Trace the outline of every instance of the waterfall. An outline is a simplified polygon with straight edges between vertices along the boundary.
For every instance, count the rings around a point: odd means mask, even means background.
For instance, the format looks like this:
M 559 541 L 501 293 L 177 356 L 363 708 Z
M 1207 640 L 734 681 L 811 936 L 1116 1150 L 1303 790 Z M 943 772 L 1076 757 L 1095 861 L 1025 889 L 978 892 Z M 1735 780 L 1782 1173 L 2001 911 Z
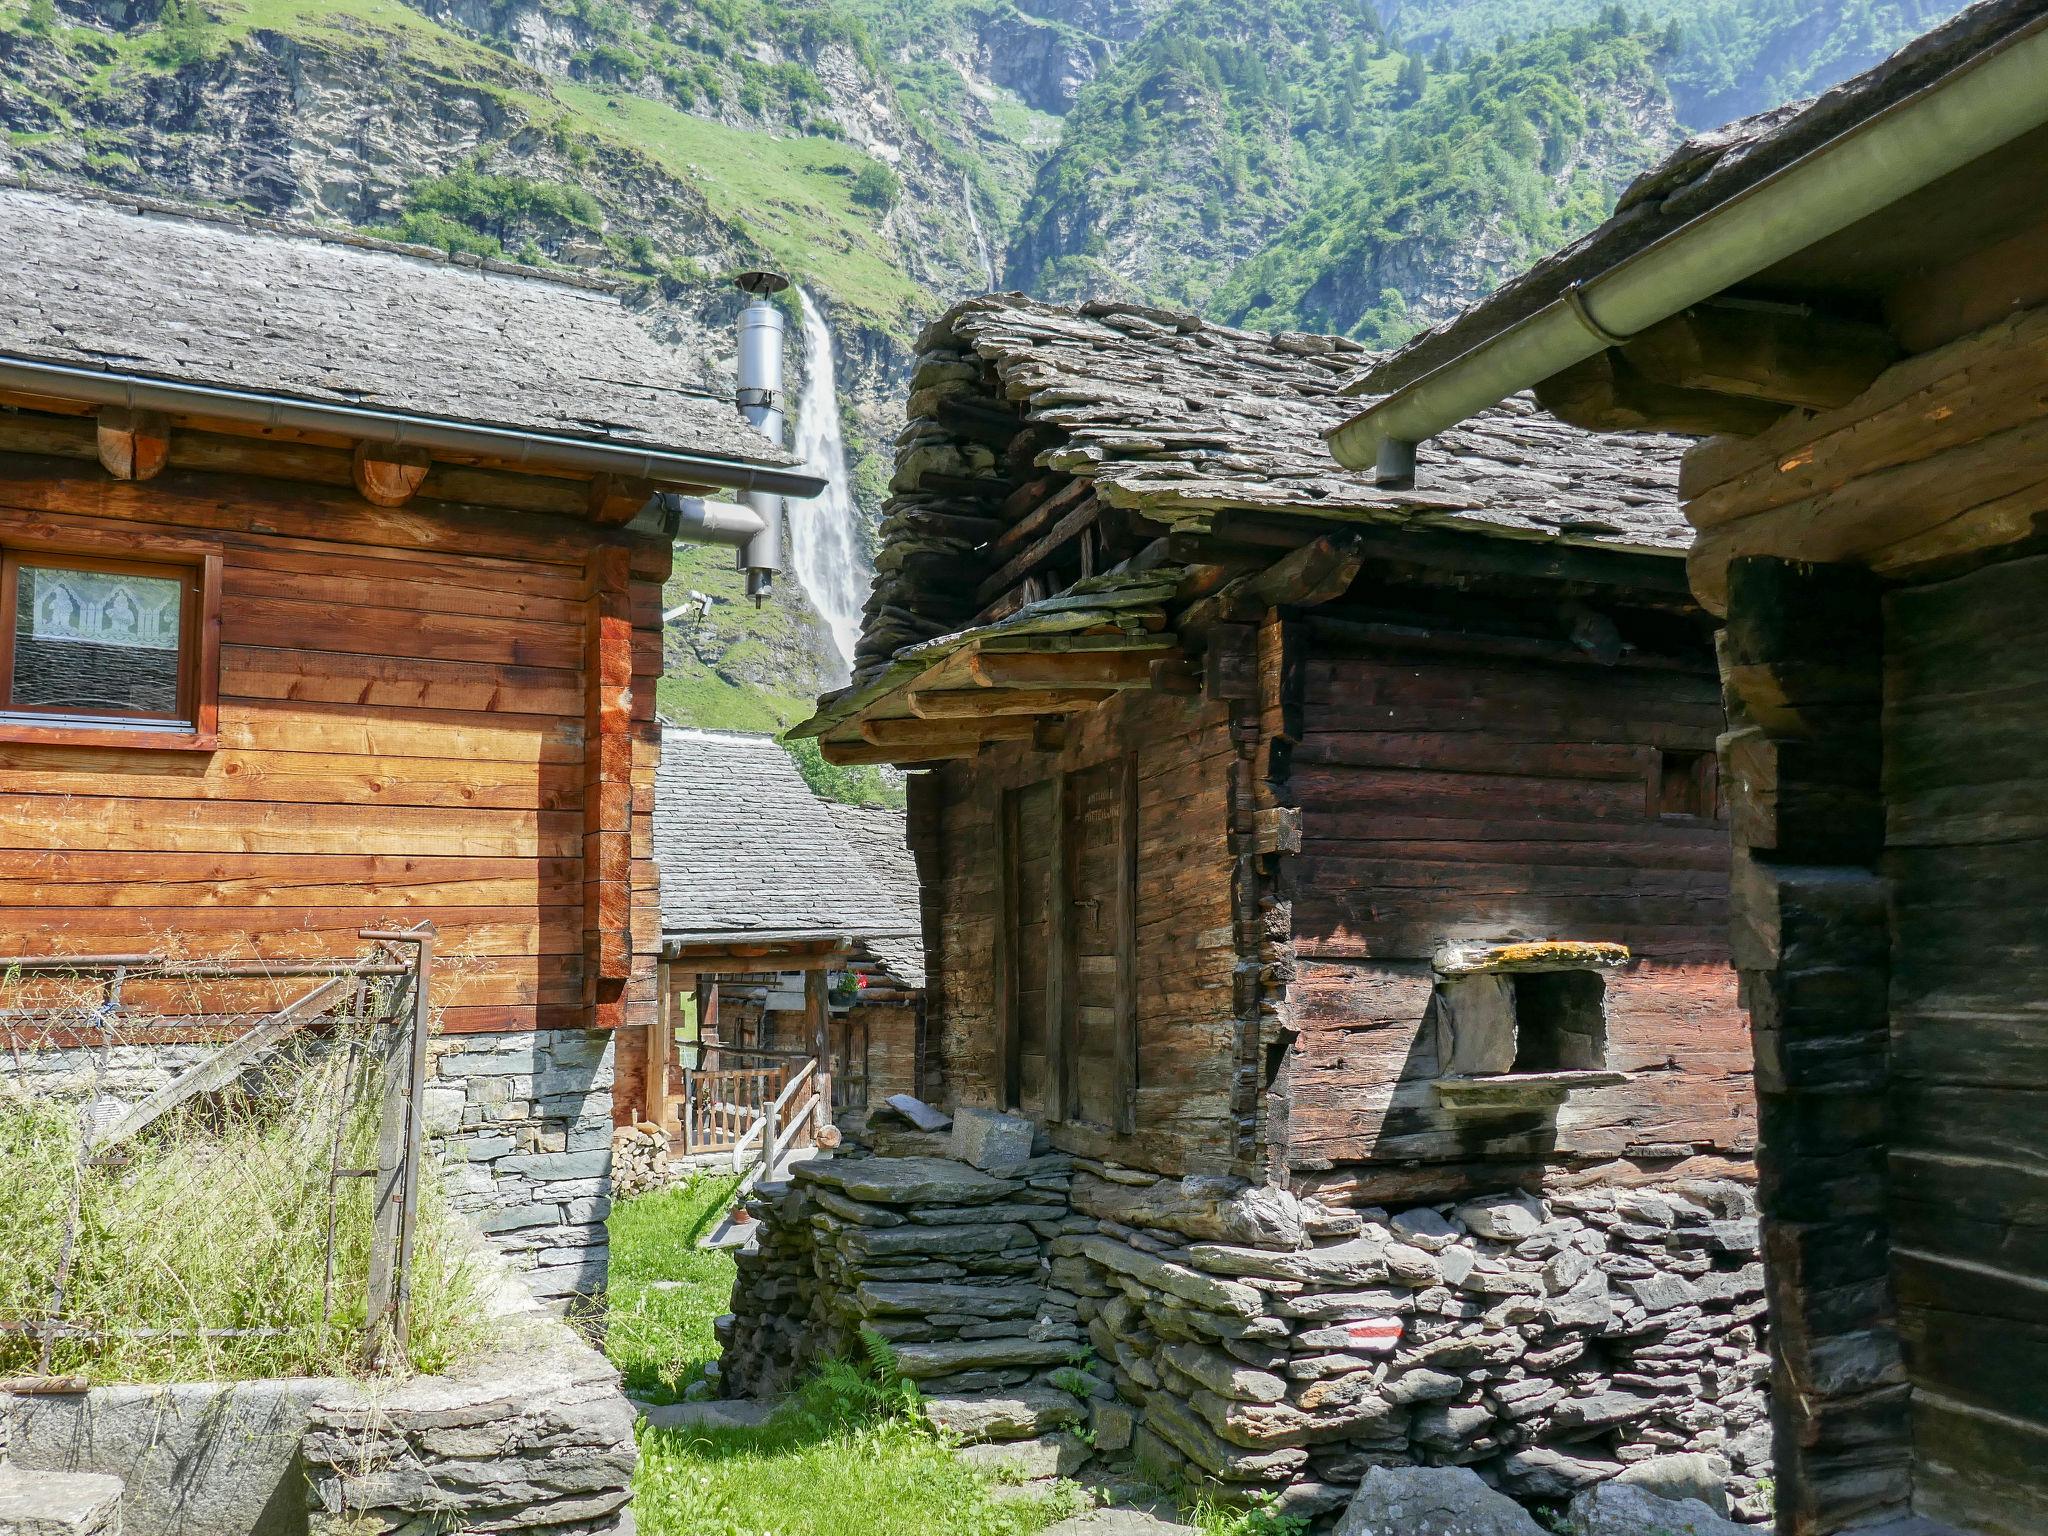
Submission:
M 863 608 L 873 576 L 862 551 L 842 439 L 832 336 L 810 297 L 801 287 L 797 289 L 805 354 L 805 377 L 797 409 L 795 454 L 809 469 L 827 479 L 825 490 L 813 499 L 787 501 L 791 561 L 797 580 L 828 625 L 848 674 L 861 626 Z
M 981 265 L 984 270 L 989 291 L 995 291 L 999 284 L 995 263 L 984 231 L 979 219 L 975 204 L 971 180 L 963 171 L 963 196 L 976 252 Z

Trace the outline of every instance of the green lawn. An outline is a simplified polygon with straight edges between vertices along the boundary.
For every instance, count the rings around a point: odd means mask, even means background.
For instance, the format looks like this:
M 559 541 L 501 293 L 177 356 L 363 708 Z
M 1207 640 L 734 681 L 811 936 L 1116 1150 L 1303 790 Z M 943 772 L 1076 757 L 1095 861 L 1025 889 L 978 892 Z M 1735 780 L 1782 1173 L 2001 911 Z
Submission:
M 889 1408 L 884 1394 L 850 1367 L 827 1372 L 764 1428 L 754 1431 L 642 1428 L 634 1508 L 642 1536 L 1028 1536 L 1083 1506 L 1078 1489 L 1043 1497 L 999 1498 L 990 1480 L 964 1467 L 927 1431 Z M 681 1186 L 623 1201 L 612 1212 L 608 1352 L 636 1396 L 672 1402 L 718 1353 L 710 1324 L 728 1305 L 734 1267 L 730 1256 L 695 1247 L 731 1199 L 732 1179 L 704 1176 Z

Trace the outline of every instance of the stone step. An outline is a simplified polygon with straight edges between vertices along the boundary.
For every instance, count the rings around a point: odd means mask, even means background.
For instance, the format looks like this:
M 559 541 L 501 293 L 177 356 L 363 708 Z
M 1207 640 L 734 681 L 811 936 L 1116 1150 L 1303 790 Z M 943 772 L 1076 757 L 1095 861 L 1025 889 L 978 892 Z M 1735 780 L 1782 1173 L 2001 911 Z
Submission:
M 980 1393 L 936 1393 L 923 1398 L 923 1410 L 933 1427 L 956 1437 L 961 1443 L 1004 1442 L 1028 1439 L 1080 1422 L 1086 1412 L 1081 1402 L 1070 1393 L 1048 1385 L 1028 1384 L 1011 1389 Z
M 1088 1460 L 1092 1450 L 1080 1438 L 1063 1430 L 1028 1439 L 974 1444 L 957 1448 L 953 1455 L 968 1466 L 996 1477 L 1022 1481 L 1073 1476 Z
M 118 1536 L 120 1529 L 120 1503 L 124 1485 L 118 1477 L 90 1473 L 39 1471 L 0 1466 L 0 1536 Z

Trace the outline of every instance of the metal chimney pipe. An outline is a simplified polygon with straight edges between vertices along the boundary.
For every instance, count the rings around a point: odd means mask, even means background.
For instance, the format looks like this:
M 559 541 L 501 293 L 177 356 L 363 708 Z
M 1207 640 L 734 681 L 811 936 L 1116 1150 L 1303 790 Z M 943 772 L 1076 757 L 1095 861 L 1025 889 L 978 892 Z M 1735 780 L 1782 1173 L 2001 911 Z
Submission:
M 785 318 L 771 297 L 789 286 L 787 278 L 770 271 L 747 271 L 736 276 L 736 285 L 753 297 L 738 320 L 737 405 L 742 415 L 778 448 L 784 447 L 783 372 Z M 747 593 L 758 607 L 772 589 L 774 577 L 782 568 L 782 496 L 773 492 L 747 491 L 743 501 L 760 519 L 762 527 L 739 551 L 738 565 L 746 574 Z

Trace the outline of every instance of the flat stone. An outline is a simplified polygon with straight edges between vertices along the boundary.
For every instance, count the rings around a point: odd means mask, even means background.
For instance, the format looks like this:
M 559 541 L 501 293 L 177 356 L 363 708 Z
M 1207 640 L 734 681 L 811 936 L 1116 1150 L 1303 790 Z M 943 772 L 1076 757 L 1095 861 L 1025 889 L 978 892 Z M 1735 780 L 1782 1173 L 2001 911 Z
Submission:
M 935 1314 L 961 1313 L 986 1318 L 1027 1318 L 1035 1315 L 1042 1301 L 1042 1289 L 1035 1285 L 984 1286 L 938 1283 L 912 1283 L 894 1284 L 863 1282 L 855 1289 L 855 1302 L 864 1315 L 928 1316 Z
M 1574 1497 L 1566 1514 L 1572 1536 L 1707 1536 L 1755 1536 L 1755 1529 L 1722 1518 L 1705 1504 L 1693 1499 L 1675 1501 L 1659 1498 L 1645 1488 L 1611 1480 L 1588 1489 Z
M 1552 1423 L 1557 1429 L 1570 1430 L 1604 1427 L 1644 1416 L 1655 1404 L 1657 1399 L 1619 1391 L 1604 1391 L 1569 1398 L 1552 1409 Z
M 1160 1359 L 1185 1375 L 1225 1397 L 1253 1403 L 1276 1403 L 1286 1397 L 1286 1383 L 1280 1376 L 1247 1365 L 1221 1350 L 1192 1343 L 1174 1343 L 1160 1351 Z
M 1511 1499 L 1489 1488 L 1475 1472 L 1463 1467 L 1375 1467 L 1370 1470 L 1335 1528 L 1334 1536 L 1546 1536 L 1534 1519 Z
M 1031 1158 L 1036 1126 L 1028 1118 L 974 1106 L 959 1107 L 952 1122 L 952 1157 L 984 1171 L 1004 1177 L 1021 1171 Z
M 634 1398 L 634 1405 L 648 1426 L 657 1429 L 700 1428 L 746 1430 L 761 1428 L 771 1418 L 779 1405 L 743 1399 L 717 1399 L 661 1405 L 650 1404 Z
M 1457 1238 L 1458 1232 L 1443 1216 L 1432 1208 L 1420 1207 L 1393 1216 L 1390 1225 L 1397 1239 L 1430 1252 L 1439 1252 Z
M 952 1123 L 952 1118 L 910 1094 L 896 1094 L 888 1097 L 884 1102 L 922 1132 L 935 1132 L 947 1130 Z
M 1300 1320 L 1322 1322 L 1349 1321 L 1392 1316 L 1415 1311 L 1414 1295 L 1404 1290 L 1372 1289 L 1353 1292 L 1326 1292 L 1275 1299 L 1271 1307 L 1275 1313 Z
M 1539 1203 L 1522 1196 L 1494 1196 L 1468 1203 L 1457 1207 L 1456 1216 L 1475 1235 L 1495 1241 L 1518 1242 L 1534 1234 L 1544 1223 L 1546 1216 Z
M 1308 1236 L 1302 1201 L 1292 1193 L 1226 1176 L 1196 1175 L 1139 1186 L 1116 1183 L 1083 1171 L 1076 1173 L 1071 1190 L 1074 1207 L 1085 1214 L 1138 1228 L 1152 1228 L 1212 1242 L 1290 1250 L 1307 1247 Z
M 1611 1460 L 1578 1458 L 1550 1448 L 1529 1446 L 1515 1450 L 1503 1458 L 1500 1469 L 1501 1483 L 1507 1491 L 1529 1497 L 1545 1498 L 1567 1497 L 1580 1489 L 1614 1476 L 1621 1465 Z
M 1032 1438 L 1079 1422 L 1085 1412 L 1082 1404 L 1071 1394 L 1049 1386 L 1031 1384 L 1004 1391 L 972 1394 L 934 1394 L 923 1399 L 921 1406 L 931 1424 L 965 1442 L 1010 1441 Z
M 124 1488 L 120 1477 L 80 1472 L 36 1471 L 0 1466 L 0 1531 L 10 1536 L 91 1536 L 120 1530 L 119 1506 Z
M 792 1174 L 799 1183 L 813 1182 L 836 1190 L 848 1198 L 886 1206 L 934 1204 L 985 1205 L 1006 1197 L 1017 1187 L 1012 1181 L 996 1178 L 947 1157 L 875 1157 L 871 1158 L 818 1160 L 799 1165 Z
M 896 1346 L 897 1367 L 904 1376 L 919 1380 L 973 1370 L 1015 1366 L 1053 1365 L 1063 1362 L 1076 1349 L 1073 1340 L 1038 1340 L 1027 1337 L 1010 1336 L 989 1339 L 906 1343 Z
M 1198 1528 L 1169 1520 L 1143 1510 L 1124 1508 L 1103 1508 L 1070 1518 L 1046 1528 L 1041 1536 L 1200 1536 Z
M 1674 1502 L 1693 1500 L 1706 1505 L 1713 1513 L 1724 1519 L 1729 1517 L 1728 1482 L 1733 1468 L 1725 1457 L 1707 1452 L 1691 1452 L 1652 1457 L 1635 1463 L 1620 1472 L 1615 1480 L 1624 1485 L 1639 1487 L 1661 1499 Z
M 1088 1461 L 1091 1449 L 1077 1435 L 1062 1431 L 1030 1439 L 962 1446 L 955 1450 L 954 1455 L 969 1466 L 990 1474 L 1004 1474 L 1029 1480 L 1072 1476 Z
M 1265 1303 L 1257 1290 L 1233 1281 L 1220 1279 L 1130 1247 L 1116 1240 L 1098 1235 L 1077 1240 L 1078 1253 L 1117 1273 L 1210 1310 L 1242 1318 L 1252 1318 L 1264 1314 Z
M 1122 1452 L 1130 1447 L 1137 1424 L 1136 1414 L 1129 1406 L 1117 1400 L 1099 1398 L 1092 1402 L 1089 1411 L 1090 1428 L 1098 1451 L 1109 1453 Z
M 907 1226 L 899 1228 L 853 1228 L 844 1233 L 839 1246 L 852 1258 L 902 1256 L 956 1257 L 965 1255 L 1001 1253 L 1012 1249 L 1035 1248 L 1035 1239 L 1027 1229 L 1015 1224 L 974 1225 L 966 1224 L 954 1226 Z
M 1386 1244 L 1383 1236 L 1376 1233 L 1304 1250 L 1286 1251 L 1212 1243 L 1196 1243 L 1178 1253 L 1179 1260 L 1211 1273 L 1298 1281 L 1306 1284 L 1351 1287 L 1373 1283 L 1387 1277 Z

